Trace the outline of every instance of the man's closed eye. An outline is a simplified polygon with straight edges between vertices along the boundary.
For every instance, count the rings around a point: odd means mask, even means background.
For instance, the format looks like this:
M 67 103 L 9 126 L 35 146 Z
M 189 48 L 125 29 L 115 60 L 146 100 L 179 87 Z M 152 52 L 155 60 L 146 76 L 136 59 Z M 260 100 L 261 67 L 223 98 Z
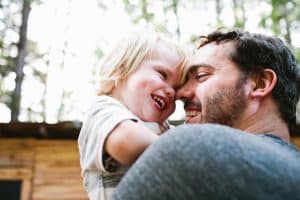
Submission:
M 202 72 L 198 73 L 195 75 L 195 79 L 199 82 L 203 82 L 204 81 L 208 78 L 209 74 L 205 72 Z

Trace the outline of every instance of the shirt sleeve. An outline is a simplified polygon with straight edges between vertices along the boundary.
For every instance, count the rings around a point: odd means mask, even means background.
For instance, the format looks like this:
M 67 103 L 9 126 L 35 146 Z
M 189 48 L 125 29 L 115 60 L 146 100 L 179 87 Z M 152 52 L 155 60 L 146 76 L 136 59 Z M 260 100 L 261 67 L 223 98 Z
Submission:
M 109 97 L 104 98 L 99 98 L 87 113 L 86 119 L 83 124 L 82 130 L 81 130 L 79 139 L 80 158 L 82 167 L 86 169 L 93 168 L 97 168 L 104 172 L 108 172 L 104 165 L 104 143 L 107 137 L 112 130 L 121 122 L 125 120 L 130 120 L 139 121 L 139 119 L 129 111 L 126 107 L 121 104 L 116 100 Z

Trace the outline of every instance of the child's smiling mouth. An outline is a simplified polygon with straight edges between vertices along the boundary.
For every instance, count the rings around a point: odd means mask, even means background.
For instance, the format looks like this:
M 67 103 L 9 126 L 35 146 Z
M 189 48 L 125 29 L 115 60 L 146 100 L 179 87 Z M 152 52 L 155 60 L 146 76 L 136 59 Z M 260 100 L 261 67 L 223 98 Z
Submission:
M 151 95 L 152 99 L 154 100 L 156 104 L 159 108 L 161 110 L 163 110 L 166 106 L 166 102 L 161 98 L 155 95 Z

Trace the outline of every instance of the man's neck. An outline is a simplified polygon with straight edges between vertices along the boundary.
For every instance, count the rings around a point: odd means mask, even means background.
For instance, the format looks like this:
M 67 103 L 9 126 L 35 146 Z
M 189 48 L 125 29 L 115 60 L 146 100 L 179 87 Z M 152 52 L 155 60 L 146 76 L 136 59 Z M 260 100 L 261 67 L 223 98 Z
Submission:
M 239 121 L 234 127 L 254 134 L 266 134 L 266 133 L 274 135 L 284 140 L 289 141 L 290 141 L 289 129 L 286 123 L 282 120 L 280 115 L 278 111 L 274 107 L 265 105 L 258 109 L 253 113 L 249 112 L 247 116 L 248 116 Z

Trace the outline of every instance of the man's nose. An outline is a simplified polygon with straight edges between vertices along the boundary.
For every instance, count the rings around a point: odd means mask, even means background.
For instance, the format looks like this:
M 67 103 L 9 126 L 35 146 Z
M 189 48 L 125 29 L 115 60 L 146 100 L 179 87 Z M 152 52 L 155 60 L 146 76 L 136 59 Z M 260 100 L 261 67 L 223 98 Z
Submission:
M 192 99 L 194 94 L 193 89 L 187 82 L 186 84 L 179 88 L 176 92 L 176 99 L 182 99 L 180 100 L 188 99 Z

